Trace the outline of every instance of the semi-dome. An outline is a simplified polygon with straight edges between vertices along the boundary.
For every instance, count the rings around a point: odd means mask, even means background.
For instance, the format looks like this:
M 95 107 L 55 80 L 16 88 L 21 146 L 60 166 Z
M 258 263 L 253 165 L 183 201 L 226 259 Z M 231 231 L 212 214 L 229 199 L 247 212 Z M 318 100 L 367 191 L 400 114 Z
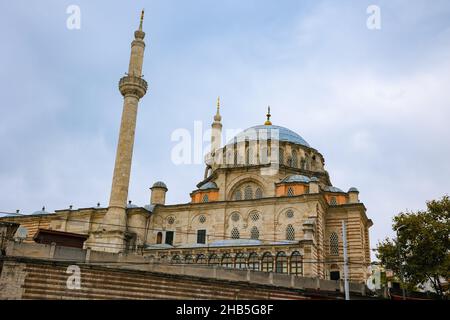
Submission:
M 198 189 L 203 190 L 214 189 L 218 189 L 218 185 L 217 187 L 216 183 L 212 182 L 208 182 L 204 184 Z
M 167 185 L 163 182 L 162 181 L 158 181 L 154 183 L 152 187 L 153 188 L 163 188 L 167 189 Z
M 305 146 L 310 148 L 310 146 L 300 135 L 289 129 L 281 126 L 269 125 L 259 125 L 248 128 L 237 135 L 227 143 L 232 145 L 233 143 L 247 140 L 252 141 L 264 138 L 263 133 L 267 139 L 278 136 L 278 140 L 288 142 Z
M 280 182 L 284 183 L 308 183 L 312 180 L 308 177 L 303 175 L 291 175 L 285 178 Z
M 344 191 L 336 187 L 332 186 L 325 186 L 324 188 L 323 186 L 323 190 L 327 192 L 340 193 L 344 193 Z

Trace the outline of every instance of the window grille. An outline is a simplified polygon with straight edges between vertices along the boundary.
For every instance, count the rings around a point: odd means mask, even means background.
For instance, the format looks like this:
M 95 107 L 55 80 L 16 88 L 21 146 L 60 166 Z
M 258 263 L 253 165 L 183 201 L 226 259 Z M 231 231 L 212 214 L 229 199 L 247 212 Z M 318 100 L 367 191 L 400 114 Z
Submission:
M 252 226 L 251 233 L 251 239 L 256 240 L 258 240 L 260 235 L 258 228 L 255 225 L 253 228 Z
M 295 231 L 294 227 L 290 224 L 289 224 L 286 229 L 286 239 L 290 241 L 294 241 L 295 239 Z

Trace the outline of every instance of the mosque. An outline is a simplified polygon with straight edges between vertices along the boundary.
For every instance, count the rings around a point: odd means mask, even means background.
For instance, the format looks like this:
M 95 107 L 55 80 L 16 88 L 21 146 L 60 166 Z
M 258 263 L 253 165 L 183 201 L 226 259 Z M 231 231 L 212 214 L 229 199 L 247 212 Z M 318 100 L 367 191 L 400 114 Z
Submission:
M 350 281 L 364 282 L 369 275 L 370 255 L 369 232 L 372 222 L 367 216 L 365 205 L 359 201 L 359 191 L 355 188 L 344 191 L 333 185 L 325 168 L 323 155 L 298 134 L 290 129 L 272 124 L 270 110 L 264 123 L 245 130 L 222 146 L 222 126 L 219 100 L 212 124 L 211 150 L 205 160 L 205 174 L 190 194 L 191 202 L 181 204 L 166 204 L 165 198 L 170 187 L 161 181 L 153 183 L 148 205 L 137 206 L 128 201 L 128 192 L 138 105 L 147 91 L 147 83 L 142 76 L 142 71 L 145 45 L 142 14 L 140 24 L 131 44 L 131 53 L 128 73 L 119 80 L 119 88 L 124 100 L 109 206 L 101 207 L 56 210 L 53 214 L 44 210 L 28 215 L 16 216 L 0 219 L 18 223 L 29 232 L 27 241 L 38 241 L 45 234 L 75 246 L 81 238 L 81 248 L 116 253 L 133 252 L 167 264 L 195 264 L 278 273 L 325 279 L 337 280 L 343 278 L 344 258 L 343 221 L 347 244 Z

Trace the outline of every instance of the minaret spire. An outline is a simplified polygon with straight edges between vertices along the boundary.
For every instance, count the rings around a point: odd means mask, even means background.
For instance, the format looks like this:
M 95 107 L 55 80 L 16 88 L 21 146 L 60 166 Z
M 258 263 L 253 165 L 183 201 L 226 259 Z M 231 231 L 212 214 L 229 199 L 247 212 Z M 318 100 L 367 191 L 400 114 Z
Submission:
M 214 115 L 214 120 L 215 122 L 219 122 L 221 121 L 220 108 L 220 97 L 218 97 L 217 100 L 217 109 L 215 117 Z
M 143 22 L 144 18 L 144 9 L 142 9 L 141 14 L 140 20 L 139 31 L 142 31 Z
M 126 211 L 134 142 L 137 116 L 138 104 L 141 98 L 146 94 L 147 88 L 147 83 L 142 77 L 142 69 L 145 45 L 144 40 L 145 34 L 142 30 L 144 11 L 142 11 L 140 21 L 139 29 L 134 32 L 134 39 L 131 44 L 131 51 L 128 72 L 128 74 L 120 79 L 119 84 L 119 89 L 123 97 L 123 108 L 118 142 L 113 177 L 109 206 L 101 224 L 94 237 L 92 245 L 96 250 L 115 252 L 125 251 L 127 247 L 127 242 L 130 235 L 127 229 L 127 216 Z M 97 249 L 95 244 L 97 241 L 99 245 Z M 105 247 L 104 243 L 111 244 Z M 99 243 L 103 242 L 103 246 Z
M 272 122 L 270 120 L 271 114 L 270 110 L 270 106 L 268 106 L 268 112 L 266 116 L 267 116 L 267 121 L 266 119 L 265 125 L 269 125 L 268 126 L 272 125 Z
M 221 146 L 222 129 L 222 125 L 221 120 L 222 118 L 220 114 L 220 97 L 218 97 L 217 100 L 217 108 L 216 113 L 214 117 L 214 121 L 212 124 L 211 146 L 211 154 L 214 154 Z

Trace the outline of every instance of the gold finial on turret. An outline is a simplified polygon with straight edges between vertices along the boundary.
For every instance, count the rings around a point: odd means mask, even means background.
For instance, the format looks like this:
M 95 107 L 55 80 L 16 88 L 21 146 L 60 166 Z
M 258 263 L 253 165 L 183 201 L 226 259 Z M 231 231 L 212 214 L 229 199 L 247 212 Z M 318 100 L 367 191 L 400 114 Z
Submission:
M 141 14 L 140 21 L 139 30 L 142 31 L 143 22 L 144 18 L 144 9 L 142 9 Z
M 217 109 L 221 108 L 220 107 L 220 96 L 218 96 L 217 101 Z
M 271 121 L 270 120 L 271 115 L 270 110 L 270 106 L 268 106 L 268 112 L 266 116 L 267 116 L 267 121 L 266 119 L 265 125 L 272 125 Z

